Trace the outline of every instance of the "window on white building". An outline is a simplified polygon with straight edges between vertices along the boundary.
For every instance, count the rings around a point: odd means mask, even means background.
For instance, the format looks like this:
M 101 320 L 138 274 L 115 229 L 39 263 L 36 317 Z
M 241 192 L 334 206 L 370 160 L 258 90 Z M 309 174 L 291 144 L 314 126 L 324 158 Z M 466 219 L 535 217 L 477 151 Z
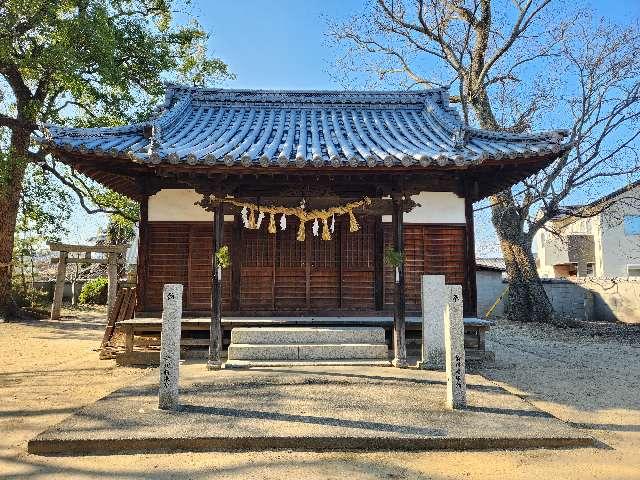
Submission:
M 640 235 L 640 215 L 625 215 L 623 220 L 624 226 L 624 231 L 625 235 Z
M 640 277 L 640 265 L 627 265 L 627 275 L 630 277 Z

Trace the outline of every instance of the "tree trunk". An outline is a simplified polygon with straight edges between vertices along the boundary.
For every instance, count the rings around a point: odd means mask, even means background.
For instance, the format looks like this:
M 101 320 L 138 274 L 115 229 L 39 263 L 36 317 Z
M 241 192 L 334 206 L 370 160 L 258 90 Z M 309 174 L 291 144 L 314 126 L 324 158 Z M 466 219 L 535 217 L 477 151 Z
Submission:
M 23 179 L 27 162 L 26 154 L 29 142 L 29 133 L 15 132 L 11 134 L 11 143 L 7 159 L 4 163 L 7 167 L 1 172 L 0 189 L 0 316 L 6 315 L 11 310 L 13 304 L 11 294 L 12 261 L 14 242 L 14 235 Z
M 524 221 L 528 212 L 524 212 L 517 206 L 510 188 L 491 196 L 492 216 L 492 222 L 497 232 L 504 258 L 509 286 L 505 314 L 508 319 L 514 321 L 528 321 L 549 322 L 553 321 L 553 309 L 538 274 L 531 246 L 532 242 L 532 237 L 528 232 L 524 232 Z M 499 130 L 499 125 L 492 111 L 489 97 L 484 88 L 478 88 L 470 102 L 477 116 L 481 127 L 490 130 Z
M 544 322 L 551 322 L 553 318 L 553 310 L 538 274 L 531 246 L 532 240 L 530 234 L 523 231 L 521 215 L 516 206 L 510 191 L 504 191 L 491 197 L 493 223 L 497 231 L 505 261 L 509 288 L 505 311 L 505 315 L 509 320 L 529 322 L 533 321 Z

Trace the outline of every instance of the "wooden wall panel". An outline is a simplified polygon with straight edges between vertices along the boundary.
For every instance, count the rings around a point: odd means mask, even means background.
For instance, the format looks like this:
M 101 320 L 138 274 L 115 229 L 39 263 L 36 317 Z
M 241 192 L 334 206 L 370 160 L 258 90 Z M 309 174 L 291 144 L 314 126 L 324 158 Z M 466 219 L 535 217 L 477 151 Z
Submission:
M 342 294 L 342 308 L 347 309 L 374 310 L 375 306 L 374 273 L 375 265 L 374 254 L 375 218 L 359 217 L 357 219 L 360 225 L 360 230 L 356 232 L 349 232 L 349 223 L 345 221 L 341 229 L 341 245 L 342 249 L 341 268 Z
M 286 231 L 278 230 L 276 242 L 275 271 L 275 310 L 303 310 L 308 308 L 307 301 L 307 286 L 306 267 L 307 263 L 306 242 L 300 242 L 296 240 L 298 226 L 297 222 L 288 218 Z
M 425 274 L 438 275 L 445 275 L 445 284 L 458 284 L 464 287 L 465 257 L 465 226 L 404 224 L 405 252 L 405 292 L 407 312 L 421 312 L 421 276 Z M 384 303 L 385 309 L 392 309 L 394 296 L 394 270 L 385 264 L 384 269 Z M 385 250 L 393 246 L 391 224 L 384 224 L 384 236 Z
M 348 222 L 338 225 L 332 241 L 325 241 L 311 235 L 309 224 L 306 243 L 296 241 L 297 227 L 294 221 L 289 221 L 285 231 L 279 230 L 275 236 L 263 231 L 242 230 L 239 311 L 277 311 L 334 310 L 338 309 L 373 312 L 375 308 L 375 221 L 360 218 L 361 230 L 353 233 L 348 232 Z M 148 222 L 148 281 L 145 293 L 145 308 L 150 311 L 160 311 L 162 306 L 162 288 L 165 283 L 181 283 L 185 286 L 184 309 L 206 311 L 210 308 L 210 293 L 212 222 Z M 444 274 L 448 284 L 465 284 L 465 253 L 466 243 L 465 226 L 405 224 L 406 263 L 405 267 L 407 312 L 420 312 L 420 277 L 424 274 Z M 383 270 L 383 297 L 385 310 L 391 310 L 393 305 L 394 271 L 385 264 Z M 223 272 L 223 310 L 231 310 L 231 268 Z M 391 224 L 383 224 L 384 250 L 392 245 Z M 233 256 L 232 225 L 225 222 L 224 243 L 230 245 Z
M 184 286 L 183 297 L 183 309 L 188 310 L 196 310 L 205 311 L 210 309 L 211 281 L 212 224 L 207 222 L 148 222 L 148 282 L 145 294 L 146 298 L 145 308 L 150 311 L 159 311 L 162 307 L 162 291 L 164 283 L 179 283 Z M 227 269 L 223 271 L 223 308 L 228 309 L 230 305 L 231 291 L 231 270 Z M 231 238 L 231 225 L 224 224 L 224 243 L 229 245 Z
M 190 224 L 189 237 L 189 269 L 187 290 L 188 300 L 186 307 L 190 310 L 209 310 L 211 303 L 211 277 L 212 245 L 213 237 L 212 224 L 199 222 Z M 225 311 L 230 308 L 231 294 L 231 269 L 224 269 L 222 279 L 222 307 Z M 232 247 L 231 243 L 232 225 L 224 223 L 223 244 Z
M 429 226 L 424 229 L 424 242 L 425 246 L 424 261 L 424 271 L 429 274 L 438 274 L 445 275 L 447 284 L 455 284 L 464 285 L 465 239 L 465 227 L 461 226 Z
M 310 258 L 309 287 L 309 307 L 314 310 L 323 309 L 329 309 L 336 310 L 339 306 L 339 275 L 337 253 L 336 247 L 337 243 L 334 238 L 330 241 L 323 241 L 320 236 L 316 237 L 312 235 L 306 240 L 311 244 L 308 246 L 310 250 L 309 254 Z
M 239 304 L 240 310 L 272 310 L 274 300 L 273 296 L 274 280 L 274 255 L 275 237 L 266 232 L 264 224 L 260 230 L 250 230 L 243 228 L 241 234 L 240 246 L 242 259 L 240 285 L 240 299 Z
M 423 227 L 419 225 L 405 225 L 404 230 L 405 262 L 405 293 L 406 311 L 417 311 L 421 310 L 421 278 L 425 273 L 425 251 L 424 232 L 429 227 Z
M 150 310 L 162 310 L 162 295 L 163 285 L 167 283 L 181 283 L 188 289 L 189 230 L 191 225 L 183 223 L 148 222 L 148 271 L 147 275 L 148 281 L 145 291 L 145 309 Z M 183 305 L 186 306 L 188 296 L 183 294 Z

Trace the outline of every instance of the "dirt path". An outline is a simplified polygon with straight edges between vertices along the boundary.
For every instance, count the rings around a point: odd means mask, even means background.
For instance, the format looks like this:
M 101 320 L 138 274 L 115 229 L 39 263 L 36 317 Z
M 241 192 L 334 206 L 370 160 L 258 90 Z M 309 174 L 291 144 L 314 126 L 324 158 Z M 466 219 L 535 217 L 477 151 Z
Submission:
M 59 421 L 80 405 L 85 405 L 144 374 L 144 370 L 114 367 L 113 361 L 99 361 L 93 349 L 99 344 L 103 327 L 98 315 L 81 314 L 89 320 L 71 319 L 59 322 L 0 323 L 0 477 L 5 478 L 233 478 L 401 478 L 440 479 L 449 478 L 520 479 L 640 479 L 640 358 L 637 337 L 623 339 L 615 335 L 596 336 L 537 326 L 501 325 L 492 332 L 488 343 L 497 353 L 497 368 L 483 369 L 483 374 L 560 418 L 588 431 L 601 442 L 601 448 L 566 450 L 499 451 L 495 452 L 357 453 L 254 452 L 238 453 L 185 453 L 118 456 L 44 457 L 29 455 L 25 452 L 27 439 Z

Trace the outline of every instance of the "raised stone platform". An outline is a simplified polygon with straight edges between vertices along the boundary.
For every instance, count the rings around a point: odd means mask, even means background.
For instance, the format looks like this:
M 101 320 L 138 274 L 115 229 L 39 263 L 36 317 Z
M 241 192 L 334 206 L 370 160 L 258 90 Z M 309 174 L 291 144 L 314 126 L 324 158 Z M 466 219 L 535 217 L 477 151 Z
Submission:
M 592 438 L 478 376 L 468 375 L 467 409 L 451 412 L 444 410 L 445 376 L 440 372 L 369 367 L 319 367 L 303 366 L 208 372 L 201 363 L 181 366 L 180 411 L 157 410 L 158 376 L 155 370 L 131 386 L 117 391 L 77 412 L 29 442 L 29 453 L 50 455 L 99 454 L 186 450 L 247 450 L 278 449 L 311 450 L 417 450 L 446 449 L 451 450 L 594 446 Z
M 349 362 L 356 361 L 378 365 L 382 362 L 388 362 L 388 348 L 385 342 L 384 328 L 379 327 L 246 327 L 242 328 L 234 328 L 231 333 L 231 343 L 228 349 L 228 358 L 225 367 L 243 367 L 270 364 L 286 361 L 303 362 Z

